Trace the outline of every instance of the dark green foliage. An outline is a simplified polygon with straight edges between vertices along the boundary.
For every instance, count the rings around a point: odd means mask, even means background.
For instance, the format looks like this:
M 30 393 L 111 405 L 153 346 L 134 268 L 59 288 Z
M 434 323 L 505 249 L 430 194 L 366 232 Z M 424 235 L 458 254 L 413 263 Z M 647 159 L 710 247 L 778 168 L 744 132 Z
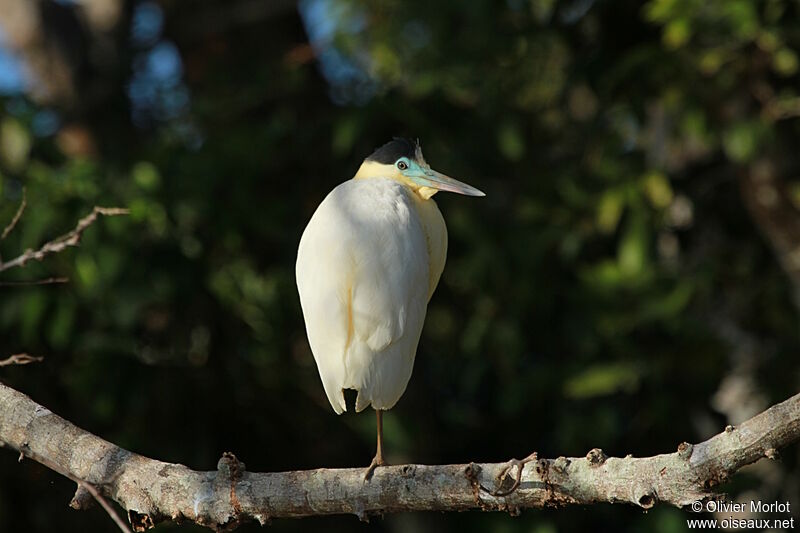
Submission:
M 0 357 L 22 351 L 47 357 L 40 365 L 0 369 L 0 378 L 77 424 L 137 453 L 211 470 L 223 451 L 232 451 L 254 471 L 367 465 L 374 451 L 373 415 L 334 415 L 325 397 L 305 336 L 294 280 L 295 251 L 304 225 L 325 193 L 353 174 L 361 160 L 395 134 L 420 139 L 431 166 L 486 191 L 486 199 L 436 195 L 450 232 L 448 263 L 429 310 L 412 380 L 403 398 L 384 419 L 389 462 L 450 463 L 523 457 L 536 450 L 545 455 L 582 455 L 596 446 L 613 455 L 673 452 L 681 441 L 700 441 L 730 422 L 711 399 L 734 368 L 751 379 L 764 406 L 797 392 L 800 323 L 791 284 L 746 208 L 740 192 L 740 175 L 767 160 L 785 176 L 799 207 L 800 15 L 796 2 L 735 0 L 567 1 L 408 1 L 402 2 L 342 1 L 324 15 L 336 22 L 331 42 L 353 73 L 326 79 L 308 51 L 301 16 L 292 9 L 226 30 L 190 26 L 192 3 L 164 2 L 165 33 L 160 39 L 175 43 L 183 63 L 179 84 L 167 87 L 164 98 L 186 89 L 188 104 L 133 119 L 130 101 L 116 97 L 95 104 L 109 109 L 76 127 L 95 143 L 93 151 L 70 150 L 62 133 L 36 136 L 33 125 L 42 108 L 22 95 L 9 95 L 0 104 L 0 228 L 10 220 L 26 187 L 28 208 L 17 229 L 0 246 L 4 260 L 67 231 L 95 205 L 130 207 L 129 218 L 102 219 L 85 233 L 81 247 L 0 276 L 0 281 L 69 276 L 69 285 L 0 288 Z M 368 526 L 380 530 L 571 531 L 580 529 L 681 532 L 690 513 L 664 508 L 645 514 L 629 507 L 599 507 L 525 513 L 521 518 L 483 514 L 391 516 Z M 114 524 L 99 511 L 76 513 L 66 507 L 74 486 L 43 468 L 0 453 L 0 531 L 114 531 Z M 778 484 L 743 472 L 728 489 L 799 502 L 796 447 L 785 452 Z M 361 527 L 353 517 L 273 522 L 272 531 L 347 530 Z

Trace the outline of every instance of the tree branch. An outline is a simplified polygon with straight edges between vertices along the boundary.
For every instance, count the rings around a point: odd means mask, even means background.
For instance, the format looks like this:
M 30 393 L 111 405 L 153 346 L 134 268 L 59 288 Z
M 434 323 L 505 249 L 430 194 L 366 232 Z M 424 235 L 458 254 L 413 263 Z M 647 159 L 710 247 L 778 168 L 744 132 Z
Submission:
M 378 468 L 370 481 L 363 482 L 363 468 L 314 470 L 274 473 L 249 473 L 233 454 L 225 453 L 214 471 L 194 471 L 185 466 L 150 459 L 121 448 L 71 424 L 10 387 L 0 384 L 0 441 L 69 478 L 93 485 L 98 491 L 123 506 L 135 531 L 143 531 L 164 520 L 188 520 L 209 527 L 231 529 L 250 519 L 266 524 L 271 518 L 353 513 L 363 520 L 373 514 L 421 510 L 456 511 L 474 509 L 506 511 L 515 515 L 522 509 L 622 501 L 648 509 L 661 502 L 681 507 L 714 496 L 712 489 L 741 468 L 764 457 L 777 458 L 777 450 L 800 439 L 800 393 L 735 427 L 729 426 L 723 432 L 699 444 L 682 443 L 674 453 L 642 458 L 607 458 L 599 448 L 580 458 L 539 459 L 534 456 L 519 462 L 430 466 L 424 465 L 401 465 Z M 85 499 L 77 493 L 72 504 L 78 508 Z
M 28 354 L 24 353 L 16 354 L 7 357 L 6 359 L 0 360 L 0 367 L 15 365 L 23 365 L 36 362 L 40 362 L 45 358 L 40 356 L 32 356 Z
M 90 214 L 79 220 L 75 228 L 71 231 L 53 240 L 46 243 L 37 250 L 29 249 L 19 256 L 14 259 L 4 262 L 0 260 L 0 272 L 17 267 L 21 267 L 32 260 L 42 261 L 47 255 L 60 252 L 69 247 L 73 247 L 78 245 L 83 233 L 100 215 L 107 216 L 112 216 L 127 215 L 129 211 L 123 208 L 108 208 L 96 206 Z
M 80 480 L 78 482 L 79 488 L 84 490 L 90 494 L 101 506 L 108 514 L 123 533 L 130 533 L 129 529 L 112 507 L 93 485 Z
M 24 287 L 46 285 L 61 284 L 69 282 L 69 278 L 65 277 L 49 277 L 49 278 L 34 280 L 6 281 L 0 281 L 0 287 Z
M 26 190 L 24 187 L 22 190 L 22 198 L 19 206 L 17 210 L 8 225 L 4 229 L 0 236 L 0 241 L 4 240 L 13 230 L 16 225 L 20 219 L 26 207 Z

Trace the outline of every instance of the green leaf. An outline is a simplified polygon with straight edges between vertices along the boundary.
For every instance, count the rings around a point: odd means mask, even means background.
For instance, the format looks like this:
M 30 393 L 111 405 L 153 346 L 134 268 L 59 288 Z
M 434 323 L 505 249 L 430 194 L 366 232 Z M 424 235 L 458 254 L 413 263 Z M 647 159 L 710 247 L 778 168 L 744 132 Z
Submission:
M 609 234 L 613 233 L 616 229 L 622 214 L 624 205 L 624 196 L 622 192 L 618 190 L 607 190 L 601 197 L 597 207 L 596 222 L 599 229 L 602 233 Z
M 686 44 L 691 37 L 691 27 L 688 19 L 684 18 L 680 18 L 671 21 L 666 25 L 663 31 L 662 39 L 664 43 L 668 48 L 675 49 L 679 48 Z
M 18 172 L 24 167 L 28 159 L 32 144 L 32 140 L 30 134 L 20 122 L 12 118 L 4 118 L 0 124 L 0 159 L 4 163 L 13 171 Z
M 349 116 L 336 121 L 332 136 L 332 150 L 335 155 L 342 156 L 348 154 L 352 149 L 358 137 L 362 130 L 360 122 L 357 117 Z
M 82 253 L 76 257 L 75 265 L 79 280 L 83 286 L 90 291 L 96 286 L 99 281 L 99 270 L 96 261 L 92 256 L 85 253 Z
M 568 379 L 565 383 L 563 389 L 566 397 L 576 399 L 583 399 L 609 395 L 620 391 L 630 393 L 635 391 L 638 387 L 640 379 L 640 373 L 634 365 L 627 363 L 609 363 L 595 365 Z
M 735 162 L 745 162 L 751 160 L 754 156 L 758 147 L 759 137 L 762 129 L 758 123 L 751 121 L 739 122 L 723 133 L 723 147 L 726 154 Z
M 556 0 L 531 0 L 530 5 L 531 11 L 535 19 L 540 23 L 544 23 L 550 20 L 556 4 Z
M 514 124 L 510 122 L 505 122 L 499 129 L 497 135 L 498 146 L 502 154 L 508 159 L 512 161 L 519 161 L 525 155 L 525 143 L 520 129 Z
M 652 22 L 664 22 L 673 16 L 675 12 L 680 9 L 678 0 L 654 0 L 645 5 L 644 11 L 646 19 Z
M 633 216 L 628 223 L 619 245 L 617 256 L 617 260 L 621 273 L 630 278 L 640 275 L 644 270 L 647 260 L 647 228 L 641 216 Z
M 796 53 L 792 50 L 788 48 L 781 48 L 773 55 L 773 67 L 775 71 L 784 76 L 793 76 L 798 70 L 798 58 Z
M 55 315 L 49 320 L 49 339 L 55 348 L 60 349 L 65 349 L 68 345 L 74 325 L 75 313 L 77 304 L 75 300 L 63 298 L 59 300 Z
M 24 343 L 32 343 L 38 337 L 41 318 L 43 317 L 47 304 L 47 300 L 43 290 L 34 290 L 26 298 L 23 305 L 20 319 L 21 333 Z
M 646 196 L 652 205 L 659 209 L 665 208 L 671 204 L 673 197 L 673 192 L 669 181 L 665 175 L 658 171 L 650 171 L 642 179 L 642 184 Z
M 139 187 L 147 191 L 154 191 L 159 188 L 161 180 L 159 172 L 155 165 L 146 161 L 142 161 L 135 164 L 132 170 L 132 174 L 135 182 Z

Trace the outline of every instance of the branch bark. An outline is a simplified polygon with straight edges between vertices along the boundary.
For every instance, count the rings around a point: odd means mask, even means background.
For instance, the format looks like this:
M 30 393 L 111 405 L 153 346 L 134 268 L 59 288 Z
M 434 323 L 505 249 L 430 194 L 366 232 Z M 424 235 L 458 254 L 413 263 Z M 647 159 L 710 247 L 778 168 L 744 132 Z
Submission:
M 19 221 L 23 214 L 26 207 L 26 190 L 24 187 L 22 190 L 22 198 L 19 206 L 17 210 L 9 223 L 0 234 L 0 241 L 4 240 L 13 230 Z
M 36 362 L 40 362 L 45 358 L 38 356 L 32 356 L 28 354 L 24 353 L 16 354 L 7 357 L 6 359 L 0 360 L 0 367 L 6 366 L 17 365 L 24 365 Z
M 0 383 L 0 440 L 13 449 L 76 481 L 90 484 L 123 507 L 134 530 L 143 531 L 164 520 L 190 521 L 212 528 L 232 529 L 244 521 L 255 520 L 265 525 L 273 518 L 353 513 L 363 520 L 374 514 L 404 511 L 458 511 L 471 509 L 496 510 L 517 514 L 521 509 L 624 502 L 648 509 L 661 502 L 683 507 L 695 501 L 714 497 L 713 489 L 742 467 L 764 457 L 776 459 L 777 450 L 800 439 L 800 393 L 735 427 L 728 426 L 725 431 L 699 444 L 682 443 L 674 453 L 642 458 L 607 458 L 600 449 L 591 450 L 586 457 L 540 459 L 533 456 L 522 462 L 443 465 L 401 465 L 378 468 L 369 482 L 363 480 L 364 468 L 330 469 L 273 473 L 249 473 L 233 454 L 225 453 L 214 471 L 194 471 L 185 466 L 150 459 L 119 447 L 71 424 L 21 393 Z M 82 507 L 84 489 L 80 485 L 72 506 Z

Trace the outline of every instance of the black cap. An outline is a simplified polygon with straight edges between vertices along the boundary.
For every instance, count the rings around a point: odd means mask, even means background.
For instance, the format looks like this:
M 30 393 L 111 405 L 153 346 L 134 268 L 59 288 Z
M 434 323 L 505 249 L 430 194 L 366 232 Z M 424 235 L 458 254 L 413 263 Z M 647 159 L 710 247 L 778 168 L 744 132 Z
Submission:
M 421 155 L 421 152 L 418 141 L 416 142 L 403 138 L 396 137 L 374 151 L 366 160 L 373 161 L 383 164 L 394 164 L 399 158 L 404 157 L 411 159 L 415 159 L 417 154 Z

